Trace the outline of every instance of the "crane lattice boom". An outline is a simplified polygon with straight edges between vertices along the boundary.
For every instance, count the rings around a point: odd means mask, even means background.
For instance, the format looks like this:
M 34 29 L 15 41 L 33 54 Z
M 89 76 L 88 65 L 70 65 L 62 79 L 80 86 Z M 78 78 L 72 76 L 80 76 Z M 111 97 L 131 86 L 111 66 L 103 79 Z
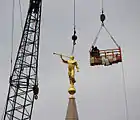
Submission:
M 35 97 L 35 93 L 37 94 L 36 90 L 38 91 L 38 83 L 37 79 L 38 69 L 38 62 L 39 46 L 40 30 L 41 16 L 41 12 L 42 0 L 30 0 L 29 7 L 25 24 L 23 32 L 17 55 L 13 69 L 12 73 L 10 77 L 9 83 L 9 87 L 7 99 L 6 103 L 5 112 L 3 118 L 5 120 L 30 120 L 31 118 L 34 101 Z M 36 89 L 34 89 L 35 88 L 36 86 Z

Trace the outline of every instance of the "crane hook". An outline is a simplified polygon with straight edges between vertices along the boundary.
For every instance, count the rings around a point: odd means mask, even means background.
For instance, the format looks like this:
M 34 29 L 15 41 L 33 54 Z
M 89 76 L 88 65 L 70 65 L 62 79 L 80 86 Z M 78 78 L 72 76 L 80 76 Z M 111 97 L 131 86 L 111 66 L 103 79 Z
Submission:
M 73 43 L 73 45 L 76 45 L 77 36 L 76 35 L 76 31 L 74 29 L 74 33 L 72 37 Z
M 104 12 L 103 14 L 103 10 L 101 16 L 100 14 L 100 19 L 102 23 L 104 22 L 105 18 L 106 18 Z

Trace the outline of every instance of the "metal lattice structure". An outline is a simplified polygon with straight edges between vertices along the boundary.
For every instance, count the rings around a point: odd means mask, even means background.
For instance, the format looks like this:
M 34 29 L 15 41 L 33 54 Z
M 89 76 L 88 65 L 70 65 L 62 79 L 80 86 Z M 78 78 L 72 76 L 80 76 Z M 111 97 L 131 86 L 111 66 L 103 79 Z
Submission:
M 12 73 L 10 77 L 8 94 L 6 103 L 5 112 L 3 118 L 3 120 L 30 120 L 31 118 L 33 108 L 34 100 L 35 99 L 37 99 L 38 89 L 38 83 L 37 79 L 38 69 L 38 64 L 39 46 L 40 30 L 41 16 L 41 12 L 42 0 L 30 0 L 29 7 L 25 24 L 19 48 L 15 62 Z

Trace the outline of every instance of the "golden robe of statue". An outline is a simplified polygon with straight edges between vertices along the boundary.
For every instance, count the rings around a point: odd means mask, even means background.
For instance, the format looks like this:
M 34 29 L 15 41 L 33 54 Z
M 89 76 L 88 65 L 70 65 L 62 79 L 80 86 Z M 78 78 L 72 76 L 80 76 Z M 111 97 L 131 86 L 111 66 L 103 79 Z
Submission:
M 79 72 L 79 68 L 76 60 L 74 60 L 74 56 L 70 56 L 70 59 L 69 60 L 65 60 L 61 57 L 63 56 L 61 54 L 60 56 L 63 62 L 68 64 L 68 74 L 71 86 L 72 84 L 73 86 L 76 81 L 75 80 L 75 66 L 77 70 L 77 72 Z

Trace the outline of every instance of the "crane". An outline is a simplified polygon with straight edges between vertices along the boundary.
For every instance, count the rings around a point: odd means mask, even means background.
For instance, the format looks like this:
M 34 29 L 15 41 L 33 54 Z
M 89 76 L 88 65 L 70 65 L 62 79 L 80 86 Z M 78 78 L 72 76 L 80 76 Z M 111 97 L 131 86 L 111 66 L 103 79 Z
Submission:
M 30 0 L 29 2 L 29 6 L 25 23 L 20 43 L 15 61 L 9 81 L 9 88 L 3 118 L 3 120 L 29 120 L 31 119 L 34 102 L 34 100 L 38 98 L 38 94 L 39 90 L 38 85 L 38 62 L 39 50 L 40 30 L 41 16 L 42 0 Z

